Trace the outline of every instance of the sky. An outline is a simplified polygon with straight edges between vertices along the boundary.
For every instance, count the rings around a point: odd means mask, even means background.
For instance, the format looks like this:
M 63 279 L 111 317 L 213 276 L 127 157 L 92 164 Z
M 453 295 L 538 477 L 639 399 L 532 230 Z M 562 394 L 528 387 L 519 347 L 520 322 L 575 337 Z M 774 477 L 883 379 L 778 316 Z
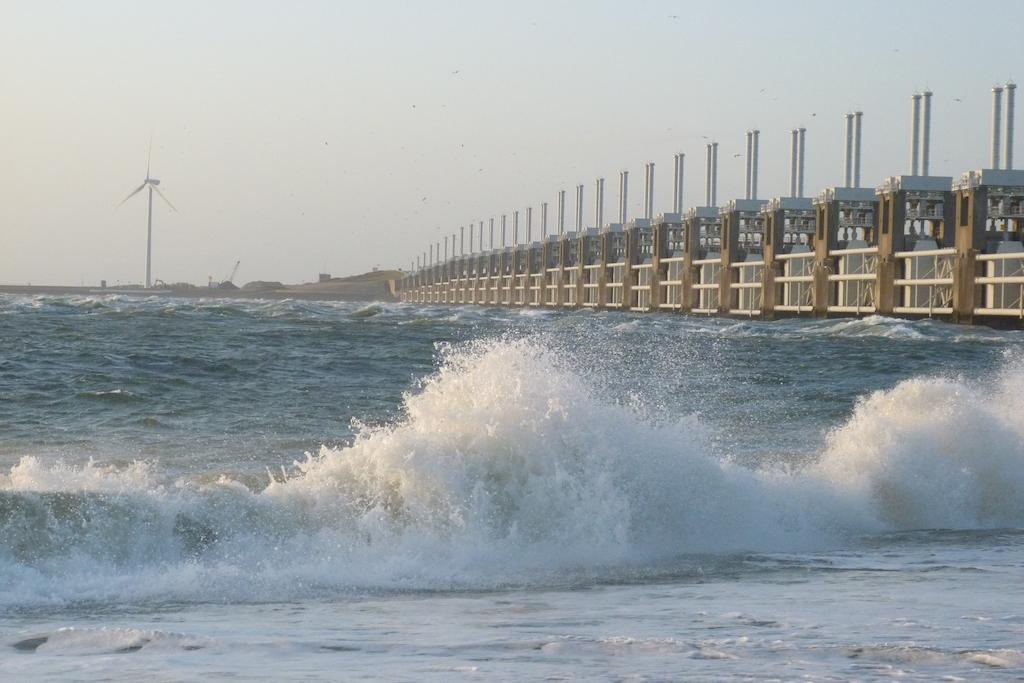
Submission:
M 606 177 L 605 218 L 616 214 L 619 170 L 630 170 L 630 215 L 641 213 L 643 163 L 655 161 L 655 212 L 670 210 L 673 153 L 686 152 L 685 206 L 703 204 L 704 144 L 719 140 L 719 202 L 743 195 L 745 130 L 760 129 L 760 197 L 788 194 L 789 130 L 807 127 L 806 189 L 808 196 L 842 181 L 845 111 L 863 110 L 863 185 L 876 187 L 886 176 L 909 172 L 910 95 L 925 88 L 933 89 L 932 174 L 952 175 L 989 165 L 991 86 L 1019 76 L 1024 3 L 884 2 L 633 2 L 529 0 L 502 2 L 294 1 L 58 2 L 0 0 L 0 284 L 142 283 L 145 273 L 146 193 L 117 204 L 144 180 L 152 135 L 152 175 L 179 212 L 154 202 L 153 275 L 166 282 L 220 280 L 240 261 L 237 284 L 255 280 L 310 281 L 321 271 L 343 276 L 380 268 L 407 268 L 429 245 L 467 225 L 533 206 L 537 234 L 540 202 L 550 202 L 552 231 L 557 191 L 567 190 L 567 224 L 572 225 L 573 187 L 585 184 L 584 221 L 593 223 L 594 178 Z

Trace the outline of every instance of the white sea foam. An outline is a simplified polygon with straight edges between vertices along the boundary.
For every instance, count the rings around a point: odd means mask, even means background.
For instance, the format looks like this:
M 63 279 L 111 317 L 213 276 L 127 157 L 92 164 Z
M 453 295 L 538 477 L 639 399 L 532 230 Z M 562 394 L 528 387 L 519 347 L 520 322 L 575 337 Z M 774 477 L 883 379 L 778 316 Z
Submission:
M 195 650 L 212 645 L 215 641 L 205 638 L 170 632 L 127 628 L 62 628 L 53 632 L 23 637 L 12 645 L 16 650 L 59 655 L 70 655 L 137 652 L 144 649 L 148 652 L 155 650 Z
M 0 605 L 93 599 L 265 600 L 351 587 L 441 588 L 522 582 L 558 569 L 615 567 L 657 562 L 688 553 L 748 550 L 777 551 L 835 547 L 862 533 L 922 528 L 1024 526 L 1024 429 L 1017 418 L 1024 408 L 1024 367 L 1009 359 L 995 380 L 984 385 L 949 379 L 914 379 L 861 399 L 850 419 L 832 432 L 817 462 L 799 471 L 744 469 L 713 450 L 708 432 L 697 418 L 654 424 L 632 407 L 604 398 L 561 358 L 535 340 L 503 340 L 475 342 L 444 353 L 438 370 L 405 399 L 403 417 L 387 427 L 361 427 L 350 447 L 324 448 L 257 492 L 225 477 L 208 483 L 162 481 L 154 465 L 139 462 L 119 469 L 90 462 L 82 468 L 25 457 L 0 480 Z
M 60 461 L 45 463 L 35 456 L 25 456 L 6 475 L 0 474 L 0 491 L 45 493 L 58 492 L 76 493 L 80 492 L 111 493 L 130 495 L 142 492 L 151 494 L 161 491 L 155 476 L 155 466 L 143 461 L 136 461 L 124 467 L 98 464 L 92 459 L 82 466 L 73 466 Z

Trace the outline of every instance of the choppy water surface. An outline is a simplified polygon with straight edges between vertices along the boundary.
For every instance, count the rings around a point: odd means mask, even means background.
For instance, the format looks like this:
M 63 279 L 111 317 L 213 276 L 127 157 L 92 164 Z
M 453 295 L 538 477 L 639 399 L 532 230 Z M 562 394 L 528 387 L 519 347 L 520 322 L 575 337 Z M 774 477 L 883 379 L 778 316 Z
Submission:
M 897 320 L 746 322 L 692 317 L 298 302 L 0 296 L 0 678 L 129 680 L 161 673 L 173 679 L 204 679 L 233 673 L 254 679 L 728 678 L 1020 677 L 1024 672 L 1024 340 L 1020 333 Z

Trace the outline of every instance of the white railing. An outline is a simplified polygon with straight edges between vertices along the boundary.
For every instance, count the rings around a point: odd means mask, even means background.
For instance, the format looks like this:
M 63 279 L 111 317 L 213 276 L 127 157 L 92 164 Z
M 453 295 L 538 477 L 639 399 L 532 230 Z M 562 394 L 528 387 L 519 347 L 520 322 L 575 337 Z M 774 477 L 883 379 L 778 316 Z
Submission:
M 602 267 L 600 264 L 584 265 L 583 298 L 582 305 L 586 307 L 595 307 L 599 305 L 598 297 L 600 284 L 598 280 L 598 271 Z
M 776 260 L 783 262 L 783 274 L 775 279 L 779 298 L 774 309 L 781 311 L 804 312 L 813 310 L 813 285 L 814 251 L 776 255 Z
M 860 314 L 865 313 L 872 313 L 876 310 L 875 297 L 875 287 L 877 280 L 877 246 L 832 251 L 829 255 L 837 259 L 837 273 L 828 276 L 828 281 L 837 283 L 835 304 L 828 306 L 828 311 Z
M 500 289 L 501 303 L 505 305 L 509 305 L 513 303 L 513 290 L 514 280 L 513 276 L 509 275 L 507 276 L 502 276 L 502 280 Z
M 536 272 L 529 276 L 529 306 L 540 306 L 544 304 L 544 295 L 545 289 L 543 272 Z
M 539 306 L 544 303 L 543 296 L 545 289 L 545 275 L 541 273 L 530 274 L 530 306 Z
M 546 306 L 557 306 L 558 302 L 557 298 L 558 294 L 558 285 L 560 278 L 560 268 L 550 268 L 546 270 L 544 301 Z
M 525 305 L 527 302 L 527 280 L 528 276 L 524 274 L 518 274 L 515 276 L 514 295 L 513 299 L 515 304 L 520 305 Z
M 699 281 L 691 286 L 698 293 L 698 306 L 692 310 L 698 313 L 712 313 L 717 312 L 720 305 L 720 291 L 721 261 L 721 258 L 701 259 L 695 260 L 691 263 L 698 268 Z
M 975 285 L 984 287 L 982 295 L 982 305 L 974 310 L 975 315 L 1009 316 L 1024 319 L 1024 252 L 1014 252 L 1010 253 L 982 254 L 977 256 L 977 260 L 985 264 L 985 276 L 975 277 Z
M 634 273 L 634 284 L 632 288 L 632 294 L 631 309 L 637 311 L 647 311 L 651 309 L 652 301 L 652 297 L 653 269 L 651 264 L 646 263 L 632 266 Z
M 760 314 L 763 303 L 763 287 L 764 261 L 745 261 L 731 264 L 731 268 L 737 270 L 737 281 L 730 281 L 730 291 L 735 294 L 736 305 L 731 312 L 745 313 L 752 316 Z
M 623 296 L 623 289 L 625 274 L 625 263 L 620 261 L 615 263 L 608 263 L 606 271 L 607 276 L 606 285 L 606 304 L 611 307 L 620 308 L 624 305 Z
M 577 296 L 578 277 L 579 273 L 578 268 L 574 267 L 565 271 L 566 278 L 564 290 L 564 300 L 566 306 L 574 307 L 578 305 Z
M 658 284 L 660 289 L 659 308 L 677 310 L 683 308 L 683 293 L 682 288 L 685 257 L 674 257 L 660 260 L 662 264 L 668 264 L 665 273 L 665 278 L 660 280 Z
M 621 282 L 619 283 L 606 283 L 606 296 L 607 298 L 606 305 L 611 307 L 620 308 L 623 304 L 623 286 Z
M 937 315 L 953 313 L 954 266 L 956 249 L 952 248 L 902 252 L 897 252 L 894 257 L 903 261 L 903 276 L 894 280 L 894 287 L 902 290 L 898 305 L 893 308 L 895 313 Z
M 486 293 L 486 301 L 491 304 L 495 305 L 500 303 L 500 276 L 489 276 L 487 279 L 488 281 Z

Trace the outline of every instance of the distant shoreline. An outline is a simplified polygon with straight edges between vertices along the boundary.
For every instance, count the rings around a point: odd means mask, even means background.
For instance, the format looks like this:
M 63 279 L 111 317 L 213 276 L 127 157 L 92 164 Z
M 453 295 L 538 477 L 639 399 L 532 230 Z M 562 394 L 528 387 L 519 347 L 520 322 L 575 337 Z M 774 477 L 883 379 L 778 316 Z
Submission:
M 35 295 L 67 295 L 90 296 L 116 295 L 141 297 L 162 296 L 186 298 L 257 299 L 271 299 L 275 300 L 292 299 L 334 301 L 397 301 L 392 281 L 377 283 L 362 283 L 355 285 L 317 288 L 300 285 L 293 288 L 275 289 L 244 289 L 196 288 L 192 289 L 156 288 L 146 289 L 140 288 L 28 285 L 0 285 L 0 294 Z

